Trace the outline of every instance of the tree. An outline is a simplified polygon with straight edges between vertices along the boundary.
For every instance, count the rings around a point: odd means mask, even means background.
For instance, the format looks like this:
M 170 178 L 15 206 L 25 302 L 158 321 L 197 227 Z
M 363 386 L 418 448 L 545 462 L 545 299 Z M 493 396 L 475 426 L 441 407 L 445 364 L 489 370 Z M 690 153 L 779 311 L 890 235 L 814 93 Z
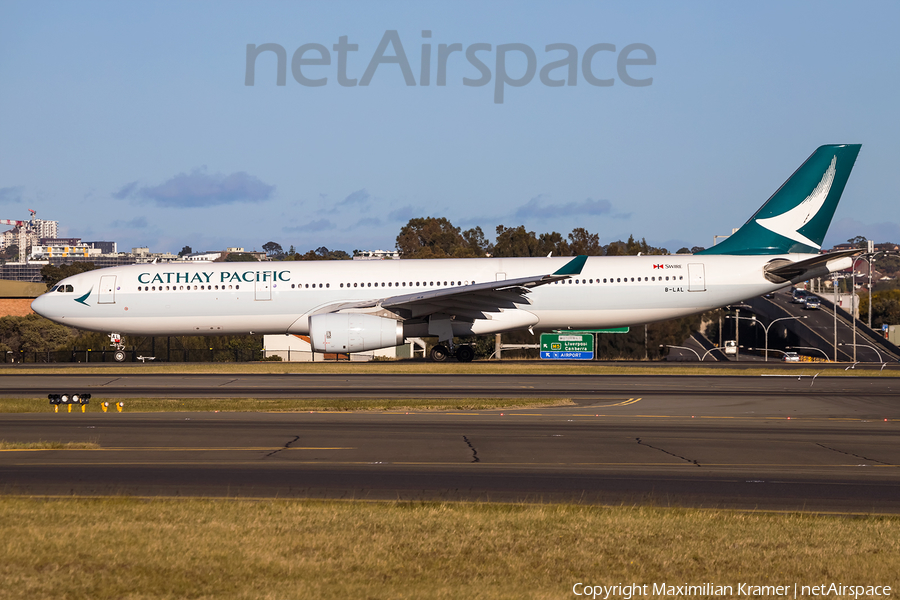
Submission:
M 478 225 L 476 227 L 462 232 L 462 235 L 468 245 L 470 250 L 477 256 L 486 256 L 493 253 L 493 247 L 486 239 L 482 230 Z
M 569 244 L 560 233 L 557 232 L 541 233 L 538 239 L 537 256 L 545 256 L 549 255 L 564 256 L 568 256 L 572 254 Z
M 69 264 L 65 264 L 57 266 L 47 265 L 41 268 L 41 273 L 43 280 L 50 287 L 57 284 L 61 280 L 76 274 L 93 270 L 96 268 L 93 262 L 76 262 Z
M 570 250 L 573 255 L 580 255 L 599 256 L 603 254 L 603 249 L 599 242 L 599 235 L 591 233 L 583 228 L 576 228 L 568 235 Z
M 281 245 L 272 241 L 270 241 L 262 245 L 263 250 L 265 251 L 267 256 L 271 258 L 279 258 L 283 256 L 284 252 Z
M 478 238 L 479 228 L 467 231 L 468 239 L 464 237 L 459 228 L 454 226 L 445 218 L 424 217 L 411 219 L 401 230 L 396 239 L 396 247 L 399 251 L 402 258 L 462 258 L 484 256 L 484 252 L 477 249 L 480 242 Z
M 872 293 L 872 320 L 873 326 L 877 329 L 883 324 L 895 325 L 900 324 L 900 290 L 895 289 L 880 291 Z M 869 303 L 868 295 L 863 295 L 860 299 L 859 307 L 860 315 L 867 315 Z
M 53 351 L 67 344 L 73 336 L 73 331 L 69 328 L 50 321 L 36 314 L 32 314 L 23 317 L 9 316 L 0 318 L 0 350 L 16 352 L 24 351 L 29 352 L 36 351 L 40 352 Z
M 179 257 L 181 257 L 192 254 L 193 252 L 192 248 L 186 244 L 178 254 Z
M 11 244 L 5 249 L 0 254 L 0 259 L 9 260 L 17 260 L 18 258 L 19 248 L 17 244 Z
M 245 253 L 236 253 L 228 253 L 223 262 L 257 262 L 258 260 L 253 254 Z
M 853 245 L 857 248 L 864 249 L 867 247 L 867 238 L 863 236 L 856 236 L 846 241 Z
M 529 232 L 521 225 L 515 228 L 507 228 L 501 224 L 496 227 L 496 241 L 494 245 L 493 257 L 523 257 L 542 256 L 540 244 L 533 231 Z
M 293 260 L 313 261 L 320 260 L 347 260 L 352 257 L 346 252 L 342 250 L 330 250 L 326 247 L 322 246 L 315 250 L 311 250 L 302 255 L 298 254 L 294 254 Z
M 607 256 L 626 255 L 636 255 L 640 253 L 642 255 L 667 255 L 670 253 L 664 248 L 659 248 L 650 246 L 643 237 L 640 242 L 635 240 L 633 235 L 630 235 L 627 242 L 618 241 L 612 242 L 605 248 Z

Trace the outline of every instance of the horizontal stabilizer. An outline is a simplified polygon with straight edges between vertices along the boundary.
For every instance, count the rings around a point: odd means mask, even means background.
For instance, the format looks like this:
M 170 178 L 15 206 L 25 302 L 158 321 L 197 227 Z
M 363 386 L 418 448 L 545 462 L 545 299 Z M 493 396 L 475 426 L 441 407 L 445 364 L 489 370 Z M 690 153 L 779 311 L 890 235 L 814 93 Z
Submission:
M 819 255 L 809 259 L 797 262 L 793 262 L 781 259 L 770 262 L 764 269 L 766 278 L 775 283 L 797 283 L 817 277 L 826 276 L 830 273 L 852 267 L 853 262 L 851 257 L 863 251 L 859 249 L 840 251 Z

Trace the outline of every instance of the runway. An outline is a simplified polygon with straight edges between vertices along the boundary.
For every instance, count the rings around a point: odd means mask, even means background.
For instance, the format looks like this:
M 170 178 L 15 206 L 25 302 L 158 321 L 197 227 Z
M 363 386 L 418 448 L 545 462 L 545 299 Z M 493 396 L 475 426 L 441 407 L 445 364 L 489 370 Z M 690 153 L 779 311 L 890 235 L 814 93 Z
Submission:
M 95 396 L 120 397 L 197 397 L 212 398 L 245 397 L 309 398 L 340 397 L 375 398 L 396 397 L 559 397 L 591 399 L 601 394 L 685 394 L 691 396 L 733 396 L 804 395 L 853 396 L 861 393 L 871 396 L 895 396 L 900 394 L 900 378 L 828 377 L 825 372 L 820 376 L 750 376 L 730 375 L 716 376 L 664 375 L 593 375 L 367 374 L 128 374 L 114 372 L 109 374 L 82 374 L 0 375 L 0 396 L 43 397 L 48 393 L 89 392 Z
M 443 396 L 497 390 L 513 381 L 512 396 L 545 395 L 563 388 L 577 403 L 569 407 L 472 413 L 170 413 L 164 414 L 70 413 L 0 415 L 0 439 L 11 441 L 94 441 L 99 450 L 0 451 L 0 492 L 8 494 L 273 497 L 610 503 L 853 512 L 900 512 L 900 416 L 896 380 L 887 378 L 705 377 L 558 377 L 454 376 L 459 382 L 427 376 L 303 376 L 266 383 L 253 377 L 233 384 L 237 389 L 292 390 L 321 397 L 323 389 L 362 395 L 368 379 L 371 397 L 391 393 Z M 201 392 L 220 380 L 185 376 L 181 388 Z M 120 388 L 148 390 L 146 380 L 134 380 L 135 388 L 119 383 Z

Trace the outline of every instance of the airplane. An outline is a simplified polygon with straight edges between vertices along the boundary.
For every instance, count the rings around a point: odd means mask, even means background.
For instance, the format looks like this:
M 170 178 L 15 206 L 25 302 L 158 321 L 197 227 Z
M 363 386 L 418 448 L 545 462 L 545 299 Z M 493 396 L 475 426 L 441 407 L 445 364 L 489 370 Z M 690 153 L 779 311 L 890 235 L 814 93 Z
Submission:
M 438 337 L 429 357 L 438 362 L 451 356 L 464 363 L 474 359 L 472 346 L 453 343 L 454 336 L 484 335 L 524 329 L 556 330 L 614 328 L 677 318 L 717 308 L 850 267 L 857 249 L 820 254 L 822 243 L 861 146 L 846 144 L 820 146 L 736 233 L 711 248 L 688 255 L 542 257 L 358 261 L 139 264 L 100 269 L 67 277 L 31 303 L 34 311 L 52 321 L 81 329 L 109 332 L 114 342 L 123 334 L 150 336 L 188 335 L 285 334 L 309 335 L 314 352 L 346 353 L 398 346 L 408 337 Z M 125 352 L 117 352 L 116 360 L 124 360 Z

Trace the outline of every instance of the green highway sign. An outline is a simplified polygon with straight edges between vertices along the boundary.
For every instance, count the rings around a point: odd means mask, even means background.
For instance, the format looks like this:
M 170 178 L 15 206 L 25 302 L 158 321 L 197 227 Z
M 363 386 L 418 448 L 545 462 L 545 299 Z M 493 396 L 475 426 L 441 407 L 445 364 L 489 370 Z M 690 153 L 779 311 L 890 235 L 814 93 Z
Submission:
M 567 332 L 565 333 L 542 333 L 540 337 L 540 359 L 559 360 L 594 360 L 594 337 L 592 333 L 581 333 Z
M 575 330 L 567 331 L 567 333 L 617 333 L 622 334 L 629 333 L 630 329 L 629 327 L 621 327 L 619 328 L 598 329 L 582 330 Z

